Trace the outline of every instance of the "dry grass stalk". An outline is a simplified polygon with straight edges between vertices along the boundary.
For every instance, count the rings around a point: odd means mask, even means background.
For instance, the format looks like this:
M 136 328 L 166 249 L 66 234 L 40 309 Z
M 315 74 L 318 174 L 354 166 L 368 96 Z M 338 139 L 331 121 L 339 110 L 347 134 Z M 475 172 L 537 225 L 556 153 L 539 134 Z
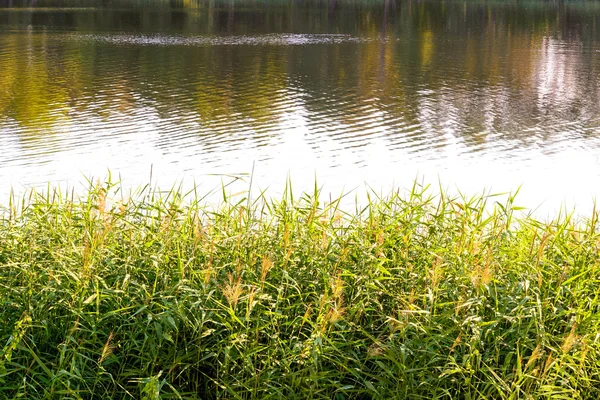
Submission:
M 112 345 L 112 340 L 115 334 L 111 331 L 107 340 L 102 350 L 100 359 L 98 360 L 98 364 L 102 364 L 104 360 L 112 354 L 116 346 Z
M 462 342 L 462 332 L 459 332 L 459 333 L 455 340 L 451 346 L 450 348 L 450 352 L 453 352 L 456 347 Z
M 228 303 L 233 309 L 237 306 L 239 299 L 243 292 L 241 281 L 241 275 L 234 279 L 233 275 L 230 271 L 228 274 L 228 283 L 223 287 L 222 292 Z
M 561 350 L 564 354 L 568 353 L 579 340 L 581 338 L 575 333 L 577 326 L 577 324 L 573 324 L 573 325 L 569 333 L 565 338 L 564 342 L 561 346 Z
M 273 268 L 274 264 L 274 263 L 270 257 L 264 256 L 262 260 L 261 267 L 261 273 L 260 278 L 262 283 L 264 284 L 266 277 L 269 271 Z
M 525 370 L 527 370 L 531 367 L 535 365 L 536 361 L 540 358 L 541 352 L 541 344 L 538 344 L 534 350 L 533 350 L 531 355 L 529 358 L 525 367 Z

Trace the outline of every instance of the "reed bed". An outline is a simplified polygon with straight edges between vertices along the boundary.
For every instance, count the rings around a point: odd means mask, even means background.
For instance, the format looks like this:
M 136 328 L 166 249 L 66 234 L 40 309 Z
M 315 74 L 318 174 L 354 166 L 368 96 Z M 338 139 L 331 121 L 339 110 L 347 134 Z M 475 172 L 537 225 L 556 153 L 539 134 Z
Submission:
M 79 200 L 53 191 L 10 202 L 2 211 L 0 241 L 0 398 L 53 399 L 483 399 L 594 399 L 600 396 L 600 305 L 598 213 L 594 210 L 590 219 L 574 221 L 567 214 L 547 223 L 514 215 L 513 196 L 500 203 L 487 194 L 470 198 L 435 195 L 417 184 L 407 193 L 394 192 L 384 197 L 372 196 L 364 208 L 342 209 L 340 200 L 324 201 L 318 191 L 294 197 L 290 187 L 280 199 L 223 196 L 221 204 L 205 205 L 196 194 L 160 193 L 148 189 L 126 201 L 118 201 L 118 191 L 110 185 L 96 185 Z

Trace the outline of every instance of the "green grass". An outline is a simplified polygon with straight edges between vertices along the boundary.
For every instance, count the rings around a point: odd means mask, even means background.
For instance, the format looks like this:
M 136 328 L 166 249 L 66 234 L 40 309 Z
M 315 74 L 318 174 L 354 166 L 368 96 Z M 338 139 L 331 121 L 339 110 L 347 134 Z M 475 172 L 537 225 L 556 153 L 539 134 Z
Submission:
M 56 192 L 32 196 L 2 210 L 0 233 L 0 398 L 38 399 L 179 399 L 435 399 L 535 399 L 596 399 L 600 394 L 600 296 L 598 213 L 575 223 L 567 214 L 545 224 L 530 217 L 514 217 L 513 196 L 501 205 L 493 197 L 453 198 L 431 193 L 417 185 L 409 193 L 373 197 L 364 209 L 341 210 L 340 201 L 324 202 L 317 191 L 294 198 L 289 188 L 281 199 L 225 197 L 219 205 L 206 206 L 195 194 L 182 195 L 174 191 L 162 195 L 146 190 L 124 203 L 108 201 L 119 197 L 114 188 L 92 187 L 85 199 L 71 199 Z

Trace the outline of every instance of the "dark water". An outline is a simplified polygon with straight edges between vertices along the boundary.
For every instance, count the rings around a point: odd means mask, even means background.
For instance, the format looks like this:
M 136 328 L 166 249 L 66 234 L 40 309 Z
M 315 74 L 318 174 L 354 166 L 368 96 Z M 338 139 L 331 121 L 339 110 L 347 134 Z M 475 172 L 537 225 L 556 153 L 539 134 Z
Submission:
M 91 176 L 103 178 L 108 169 L 133 186 L 148 182 L 151 166 L 155 182 L 165 187 L 183 179 L 213 187 L 223 174 L 236 175 L 252 172 L 257 186 L 279 188 L 289 174 L 298 190 L 310 188 L 316 175 L 328 191 L 350 190 L 367 184 L 382 191 L 411 182 L 416 176 L 473 193 L 488 187 L 501 192 L 523 185 L 521 203 L 533 207 L 543 202 L 551 210 L 562 202 L 589 204 L 600 188 L 600 2 L 363 1 L 344 0 L 330 1 L 87 1 L 0 0 L 0 193 L 46 182 L 75 185 Z

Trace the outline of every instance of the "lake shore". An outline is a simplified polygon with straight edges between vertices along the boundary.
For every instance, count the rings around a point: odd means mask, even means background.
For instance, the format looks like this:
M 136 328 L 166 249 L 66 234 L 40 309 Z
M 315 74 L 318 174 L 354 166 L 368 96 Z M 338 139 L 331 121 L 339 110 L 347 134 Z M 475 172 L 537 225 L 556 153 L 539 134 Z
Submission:
M 340 206 L 340 201 L 319 198 L 319 193 L 293 195 L 289 187 L 280 199 L 224 195 L 221 204 L 203 205 L 201 196 L 141 191 L 138 196 L 122 200 L 115 187 L 93 186 L 83 199 L 54 193 L 31 196 L 0 209 L 0 394 L 9 398 L 187 398 L 387 399 L 392 398 L 593 398 L 600 395 L 599 297 L 600 293 L 598 211 L 576 222 L 564 214 L 549 222 L 515 216 L 514 196 L 499 204 L 494 197 L 452 198 L 442 194 L 434 196 L 417 184 L 406 194 L 392 193 L 353 210 Z

